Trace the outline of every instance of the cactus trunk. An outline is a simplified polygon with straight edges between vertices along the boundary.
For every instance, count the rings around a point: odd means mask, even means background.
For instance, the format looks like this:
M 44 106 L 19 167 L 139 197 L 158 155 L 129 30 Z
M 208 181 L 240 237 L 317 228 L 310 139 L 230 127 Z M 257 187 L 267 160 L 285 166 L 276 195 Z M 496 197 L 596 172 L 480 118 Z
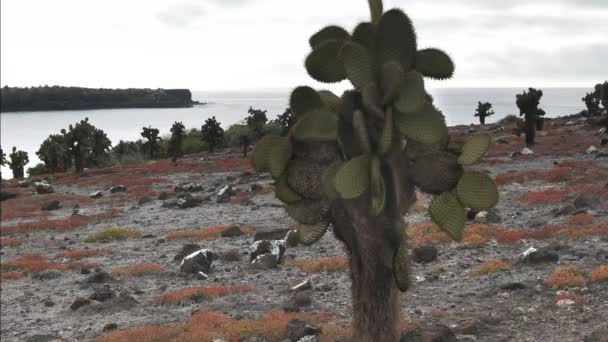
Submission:
M 480 120 L 480 122 L 483 126 L 485 123 L 485 116 L 480 116 L 479 118 Z
M 534 120 L 526 119 L 525 121 L 525 125 L 526 145 L 529 146 L 533 146 L 535 143 L 535 133 L 537 128 Z
M 400 316 L 399 291 L 393 273 L 393 259 L 399 247 L 397 233 L 399 229 L 399 224 L 385 215 L 374 217 L 368 214 L 369 209 L 364 200 L 357 203 L 345 203 L 339 208 L 334 210 L 335 235 L 346 243 L 350 256 L 350 267 L 352 282 L 353 323 L 353 341 L 362 342 L 394 342 L 399 340 L 400 335 L 399 328 Z M 387 234 L 377 234 L 384 230 Z

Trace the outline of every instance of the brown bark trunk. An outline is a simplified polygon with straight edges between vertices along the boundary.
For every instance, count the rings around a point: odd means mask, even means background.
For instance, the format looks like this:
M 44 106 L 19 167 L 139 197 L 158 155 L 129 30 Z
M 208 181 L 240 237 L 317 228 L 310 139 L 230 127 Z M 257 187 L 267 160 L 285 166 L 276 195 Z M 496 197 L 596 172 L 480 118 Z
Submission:
M 536 124 L 535 120 L 530 119 L 526 119 L 525 122 L 525 132 L 526 138 L 525 138 L 527 147 L 528 146 L 532 146 L 535 144 L 535 140 Z
M 353 322 L 353 341 L 360 342 L 393 342 L 398 341 L 400 336 L 399 327 L 400 317 L 399 292 L 393 274 L 393 259 L 399 245 L 399 225 L 386 216 L 374 217 L 368 214 L 369 207 L 364 199 L 342 204 L 334 210 L 335 232 L 339 239 L 345 242 L 350 253 L 350 264 L 352 283 Z

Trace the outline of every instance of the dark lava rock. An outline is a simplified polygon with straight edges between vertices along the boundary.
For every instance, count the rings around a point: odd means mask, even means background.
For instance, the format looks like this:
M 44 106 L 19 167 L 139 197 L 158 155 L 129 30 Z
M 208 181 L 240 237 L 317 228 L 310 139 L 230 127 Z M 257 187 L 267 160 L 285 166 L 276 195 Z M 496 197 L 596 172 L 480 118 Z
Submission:
M 47 299 L 43 301 L 44 306 L 47 307 L 52 307 L 56 304 L 51 300 Z
M 180 183 L 174 187 L 174 191 L 175 193 L 184 192 L 199 192 L 204 190 L 204 188 L 201 184 L 193 183 Z
M 254 267 L 264 270 L 267 270 L 276 268 L 278 264 L 278 261 L 275 255 L 268 253 L 264 254 L 262 254 L 257 256 L 251 263 Z
M 576 209 L 591 207 L 592 207 L 594 203 L 598 201 L 598 198 L 590 194 L 582 194 L 574 199 L 573 203 Z
M 94 293 L 89 297 L 89 299 L 101 302 L 114 298 L 116 295 L 114 291 L 108 286 L 104 286 L 104 287 L 96 289 Z
M 475 210 L 471 209 L 470 208 L 467 212 L 467 219 L 469 220 L 473 220 L 479 212 Z
M 291 229 L 287 228 L 281 228 L 283 229 L 278 229 L 270 231 L 263 231 L 254 233 L 253 240 L 254 238 L 254 242 L 261 240 L 280 240 L 284 239 L 287 234 Z
M 508 282 L 510 283 L 506 283 L 500 286 L 500 289 L 507 291 L 521 290 L 526 288 L 527 286 L 524 284 L 520 282 Z
M 110 191 L 110 193 L 115 193 L 126 192 L 128 188 L 122 185 L 116 185 L 118 186 L 113 186 L 109 189 Z
M 189 193 L 185 193 L 183 196 L 177 199 L 177 206 L 182 209 L 192 208 L 197 206 L 204 201 L 203 200 L 202 198 L 193 196 Z
M 195 251 L 199 251 L 201 248 L 199 245 L 195 244 L 187 244 L 182 247 L 182 248 L 175 256 L 173 260 L 175 262 L 180 262 L 187 256 L 195 252 Z
M 152 201 L 153 201 L 153 199 L 149 197 L 145 196 L 138 198 L 138 205 L 140 205 L 140 206 L 148 203 Z
M 166 200 L 169 196 L 166 192 L 162 191 L 164 192 L 159 193 L 158 198 L 158 200 Z
M 288 322 L 285 329 L 285 338 L 295 342 L 306 336 L 319 335 L 321 330 L 312 326 L 305 321 L 298 319 L 293 319 Z
M 257 183 L 254 183 L 250 185 L 249 190 L 250 192 L 255 193 L 260 191 L 264 188 L 263 187 L 261 184 Z
M 284 240 L 286 241 L 287 247 L 294 247 L 298 246 L 299 242 L 299 240 L 298 235 L 296 230 L 290 230 L 286 235 Z
M 102 197 L 103 196 L 103 192 L 100 190 L 98 190 L 94 192 L 89 195 L 89 197 L 97 199 Z
M 432 246 L 420 246 L 413 249 L 414 256 L 414 260 L 417 262 L 422 263 L 426 263 L 434 261 L 437 259 L 438 251 L 436 247 Z
M 52 201 L 48 201 L 41 204 L 41 210 L 46 211 L 51 211 L 60 209 L 62 206 L 61 202 L 57 200 L 50 200 Z
M 223 230 L 220 234 L 220 237 L 236 237 L 241 236 L 245 234 L 238 225 L 231 225 Z
M 0 201 L 8 200 L 9 199 L 16 198 L 17 196 L 17 194 L 16 193 L 12 193 L 8 192 L 0 191 Z
M 275 256 L 277 260 L 277 263 L 280 263 L 286 250 L 286 246 L 285 241 L 281 240 L 260 240 L 254 242 L 250 247 L 250 261 L 254 261 L 257 257 L 263 254 L 271 254 Z
M 175 208 L 178 204 L 178 199 L 171 199 L 163 202 L 162 207 L 163 208 Z
M 608 325 L 599 328 L 594 331 L 588 336 L 584 337 L 584 342 L 608 342 Z
M 608 138 L 602 138 L 600 144 L 603 146 L 608 144 Z
M 535 264 L 550 263 L 554 263 L 559 261 L 559 255 L 555 252 L 543 250 L 538 250 L 540 251 L 535 251 L 530 253 L 522 258 L 521 262 L 527 264 Z
M 39 194 L 47 194 L 54 193 L 54 191 L 53 187 L 49 184 L 45 182 L 36 182 L 35 184 L 36 192 Z
M 241 259 L 241 252 L 237 249 L 232 249 L 234 250 L 229 250 L 224 252 L 219 255 L 219 258 L 223 261 L 229 262 L 233 262 L 240 261 Z
M 86 284 L 87 283 L 105 283 L 109 282 L 114 281 L 114 279 L 111 275 L 104 271 L 96 271 L 96 272 L 85 279 Z
M 286 312 L 299 312 L 301 308 L 312 304 L 312 290 L 305 290 L 303 291 L 299 291 L 294 293 L 287 299 L 283 305 L 283 310 Z
M 62 272 L 58 270 L 54 270 L 53 269 L 49 270 L 45 270 L 32 273 L 32 279 L 43 281 L 49 280 L 56 279 L 62 276 Z
M 400 342 L 457 342 L 457 338 L 453 332 L 449 327 L 441 325 L 425 328 L 419 328 L 408 332 L 401 335 Z
M 572 213 L 575 209 L 576 208 L 572 205 L 566 205 L 566 206 L 552 210 L 552 214 L 556 217 L 568 215 Z
M 17 182 L 17 186 L 21 188 L 26 188 L 30 186 L 30 182 L 26 180 L 22 180 Z
M 118 329 L 118 325 L 115 323 L 109 323 L 104 326 L 102 330 L 103 332 L 107 332 L 111 331 L 116 330 Z
M 488 211 L 486 215 L 486 223 L 490 223 L 494 224 L 499 223 L 503 220 L 501 218 L 496 211 L 492 210 L 490 211 Z
M 202 249 L 194 252 L 183 259 L 180 266 L 180 271 L 184 273 L 193 274 L 197 274 L 201 272 L 205 274 L 209 273 L 210 268 L 212 263 L 218 257 L 208 249 Z
M 232 196 L 236 195 L 236 190 L 233 185 L 226 185 L 219 190 L 217 194 L 217 203 L 225 203 L 229 201 Z
M 83 298 L 78 298 L 71 304 L 70 308 L 73 310 L 77 310 L 82 307 L 87 305 L 91 304 L 91 301 L 89 299 Z

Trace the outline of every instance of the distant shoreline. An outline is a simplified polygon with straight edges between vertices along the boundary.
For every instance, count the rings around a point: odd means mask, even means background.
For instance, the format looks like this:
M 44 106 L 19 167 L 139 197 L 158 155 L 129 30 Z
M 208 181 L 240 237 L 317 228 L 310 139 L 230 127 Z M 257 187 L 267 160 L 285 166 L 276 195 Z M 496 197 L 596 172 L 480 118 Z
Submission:
M 186 108 L 207 104 L 192 100 L 192 92 L 188 89 L 101 89 L 72 87 L 47 86 L 26 88 L 8 87 L 0 88 L 0 112 L 33 112 L 79 110 L 120 109 L 147 108 Z

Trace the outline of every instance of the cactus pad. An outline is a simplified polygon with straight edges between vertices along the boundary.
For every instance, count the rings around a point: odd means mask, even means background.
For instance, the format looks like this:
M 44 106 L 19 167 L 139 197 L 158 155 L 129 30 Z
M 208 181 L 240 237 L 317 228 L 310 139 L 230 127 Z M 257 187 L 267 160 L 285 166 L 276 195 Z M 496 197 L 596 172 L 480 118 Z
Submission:
M 372 23 L 377 24 L 381 19 L 383 11 L 383 5 L 382 0 L 368 0 L 370 10 L 370 14 L 372 22 Z
M 496 205 L 499 196 L 497 188 L 493 180 L 487 175 L 483 173 L 470 171 L 472 172 L 465 172 L 459 181 L 456 187 L 456 194 L 461 203 L 466 207 L 476 210 L 486 210 Z
M 300 196 L 290 188 L 287 182 L 287 173 L 284 173 L 275 183 L 275 196 L 281 201 L 286 204 L 297 202 L 303 198 Z
M 268 166 L 270 170 L 272 176 L 276 179 L 283 173 L 292 154 L 292 149 L 291 144 L 288 138 L 282 137 L 281 139 L 277 139 L 271 149 L 270 154 L 268 157 Z
M 350 38 L 350 34 L 346 30 L 341 27 L 333 25 L 331 25 L 322 29 L 313 35 L 309 40 L 310 46 L 314 49 L 322 43 L 328 40 L 333 40 L 342 41 L 346 40 Z
M 340 197 L 338 193 L 335 188 L 334 183 L 335 176 L 337 172 L 343 164 L 341 161 L 336 161 L 324 170 L 322 176 L 322 183 L 321 185 L 324 196 L 325 197 L 330 200 L 334 200 Z
M 305 114 L 319 108 L 323 107 L 323 102 L 321 97 L 319 93 L 312 88 L 307 86 L 299 86 L 292 91 L 290 98 L 290 107 L 292 111 L 297 117 L 301 117 Z
M 385 105 L 393 101 L 398 95 L 401 89 L 401 87 L 404 81 L 404 72 L 403 68 L 400 63 L 394 61 L 390 61 L 383 64 L 381 72 L 382 72 L 381 81 L 382 81 L 381 86 L 384 96 L 381 102 Z
M 403 292 L 407 291 L 410 285 L 410 267 L 408 255 L 407 250 L 407 234 L 402 233 L 401 241 L 397 251 L 394 256 L 393 263 L 393 272 L 395 280 L 400 291 Z
M 356 138 L 357 136 L 357 141 L 361 149 L 365 153 L 371 153 L 371 145 L 367 129 L 367 124 L 366 119 L 363 112 L 357 109 L 353 115 L 353 126 L 355 133 Z
M 451 78 L 454 72 L 454 65 L 450 57 L 442 50 L 431 48 L 420 50 L 416 53 L 416 63 L 415 68 L 425 76 L 435 79 L 446 79 Z
M 311 225 L 326 221 L 327 217 L 330 207 L 328 203 L 324 201 L 314 200 L 304 200 L 293 203 L 286 205 L 286 210 L 289 216 L 298 222 L 302 224 L 306 224 Z
M 433 198 L 430 205 L 429 210 L 432 220 L 453 239 L 457 241 L 462 240 L 463 233 L 466 217 L 464 208 L 456 196 L 449 192 L 447 192 Z
M 423 192 L 435 194 L 450 191 L 455 188 L 463 174 L 462 166 L 458 163 L 456 157 L 449 153 L 444 153 L 439 152 L 424 156 L 415 160 L 408 171 L 411 181 L 420 188 Z
M 334 187 L 342 199 L 351 199 L 356 198 L 363 194 L 369 187 L 369 156 L 363 155 L 352 159 L 344 163 L 337 172 L 334 181 Z
M 304 198 L 313 199 L 320 199 L 322 196 L 322 192 L 321 187 L 323 170 L 322 166 L 317 163 L 313 163 L 309 161 L 300 159 L 295 159 L 288 164 L 287 171 L 287 183 L 291 189 Z
M 392 144 L 394 135 L 394 125 L 392 113 L 392 109 L 388 108 L 386 112 L 386 116 L 384 122 L 384 127 L 383 127 L 379 142 L 379 149 L 381 154 L 386 154 L 389 150 Z
M 374 44 L 374 28 L 372 24 L 368 22 L 362 22 L 357 25 L 354 30 L 352 36 L 352 41 L 353 41 L 365 47 L 366 49 L 371 50 Z
M 323 104 L 332 111 L 337 113 L 339 110 L 341 102 L 341 99 L 336 95 L 330 91 L 328 90 L 319 90 L 318 93 L 321 99 Z
M 426 102 L 426 95 L 424 87 L 424 81 L 422 75 L 415 71 L 410 71 L 403 76 L 403 81 L 396 100 L 395 105 L 398 110 L 403 113 L 412 113 L 420 110 Z
M 308 225 L 302 224 L 298 226 L 297 231 L 297 237 L 299 242 L 305 245 L 311 245 L 320 240 L 327 231 L 329 226 L 328 222 L 322 222 L 312 225 Z
M 463 165 L 471 165 L 478 162 L 485 154 L 489 147 L 491 141 L 490 136 L 485 134 L 474 136 L 467 141 L 462 147 L 461 154 L 458 159 L 458 162 Z
M 406 114 L 398 111 L 394 112 L 394 120 L 401 133 L 407 137 L 418 141 L 422 143 L 430 144 L 437 143 L 443 140 L 447 137 L 447 130 L 442 113 L 435 108 L 432 104 L 426 103 L 419 112 Z
M 320 82 L 331 83 L 340 82 L 346 78 L 346 72 L 343 63 L 337 58 L 343 43 L 342 41 L 334 40 L 327 40 L 320 44 L 310 53 L 306 59 L 305 64 L 306 69 L 311 77 Z
M 308 113 L 298 120 L 293 129 L 293 135 L 294 139 L 304 141 L 333 141 L 337 140 L 337 130 L 338 118 L 336 113 L 334 113 L 327 109 L 323 108 Z
M 339 159 L 339 152 L 337 144 L 333 142 L 309 142 L 293 141 L 293 154 L 298 159 L 305 159 L 323 164 L 328 164 L 338 159 Z
M 340 53 L 341 58 L 343 61 L 347 77 L 354 87 L 360 90 L 374 81 L 374 78 L 372 66 L 372 59 L 367 50 L 362 45 L 352 42 L 344 44 Z
M 271 154 L 272 148 L 278 142 L 282 139 L 280 136 L 267 135 L 255 144 L 253 152 L 252 157 L 253 164 L 256 171 L 260 172 L 269 171 L 269 166 L 268 162 Z
M 401 62 L 406 70 L 410 70 L 414 62 L 416 51 L 416 37 L 412 23 L 408 16 L 402 11 L 398 9 L 392 9 L 383 14 L 378 26 L 377 39 L 377 46 L 380 60 L 383 62 L 390 61 L 396 61 Z

